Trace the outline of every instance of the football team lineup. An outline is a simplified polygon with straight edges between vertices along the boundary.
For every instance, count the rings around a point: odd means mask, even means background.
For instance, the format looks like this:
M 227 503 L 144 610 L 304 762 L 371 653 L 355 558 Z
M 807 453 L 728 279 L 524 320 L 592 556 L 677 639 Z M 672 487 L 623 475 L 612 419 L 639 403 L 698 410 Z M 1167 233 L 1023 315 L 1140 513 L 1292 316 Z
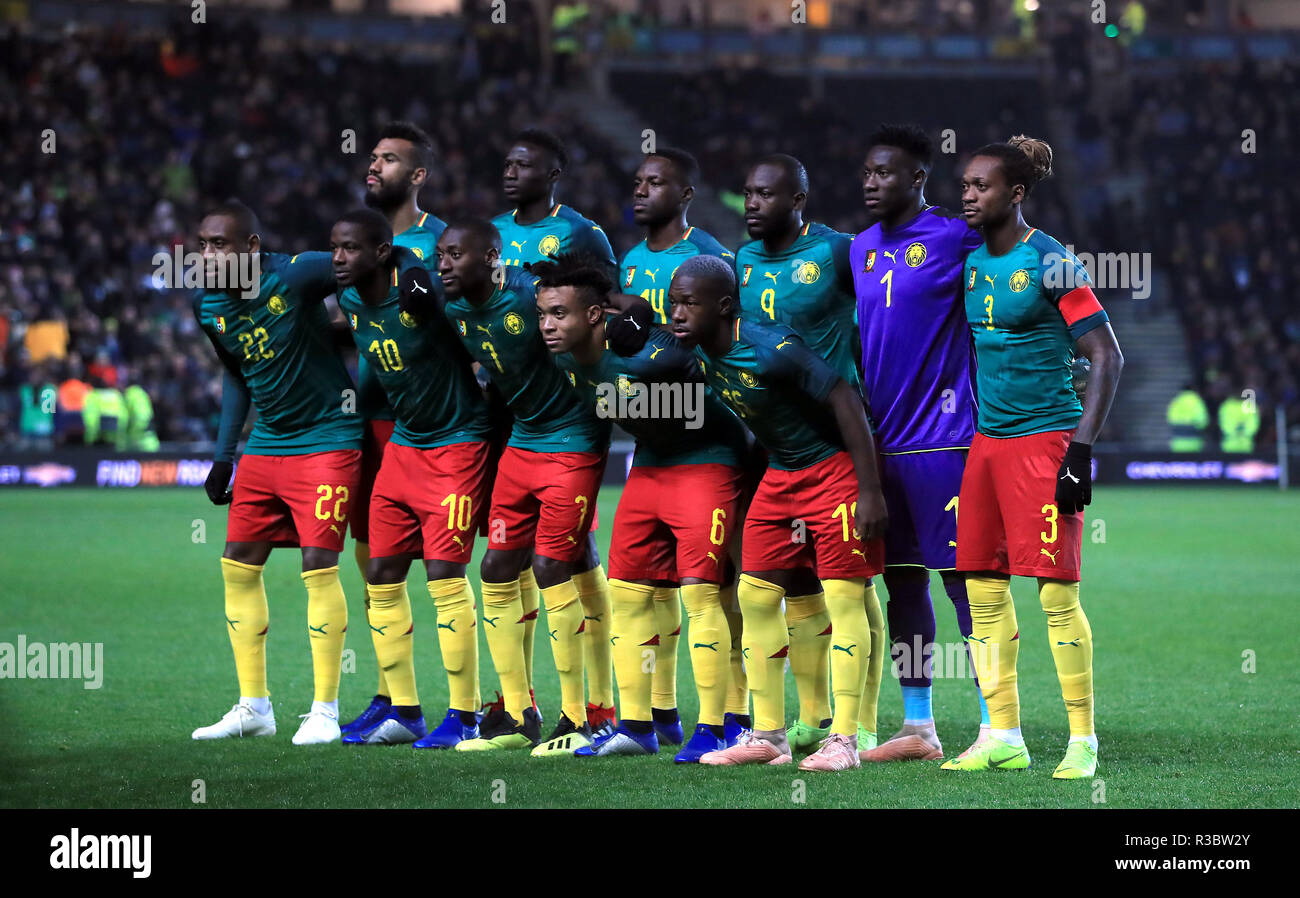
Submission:
M 569 160 L 562 140 L 535 127 L 516 133 L 504 161 L 502 191 L 514 210 L 494 219 L 433 216 L 416 202 L 433 162 L 431 138 L 410 122 L 392 122 L 377 136 L 366 178 L 366 205 L 336 219 L 327 251 L 284 255 L 262 248 L 256 213 L 235 198 L 208 208 L 196 232 L 209 285 L 193 291 L 193 313 L 227 371 L 208 496 L 229 509 L 221 566 L 239 699 L 218 722 L 193 730 L 196 741 L 277 735 L 265 663 L 270 617 L 264 571 L 273 547 L 300 547 L 314 697 L 292 741 L 581 758 L 669 754 L 677 764 L 797 766 L 813 773 L 927 760 L 962 774 L 1032 767 L 1021 725 L 1014 576 L 1035 585 L 1070 731 L 1052 780 L 1092 779 L 1097 772 L 1092 631 L 1079 599 L 1084 508 L 1091 502 L 1091 454 L 1115 395 L 1124 358 L 1080 261 L 1024 219 L 1033 186 L 1052 173 L 1052 148 L 1024 135 L 974 150 L 962 173 L 960 214 L 926 203 L 934 144 L 918 125 L 883 125 L 867 140 L 860 188 L 873 224 L 855 237 L 803 219 L 809 176 L 797 158 L 777 153 L 754 160 L 743 181 L 748 242 L 733 253 L 686 219 L 700 170 L 689 152 L 662 146 L 645 155 L 633 179 L 633 213 L 646 238 L 617 260 L 602 228 L 554 198 Z M 975 740 L 961 752 L 943 748 L 934 720 L 933 673 L 955 667 L 938 644 L 930 573 L 936 571 L 961 639 Z M 338 569 L 349 526 L 365 591 L 350 620 L 365 620 L 376 659 L 376 693 L 361 712 L 340 716 L 339 693 L 350 607 Z M 433 617 L 448 703 L 427 720 L 416 683 L 415 624 Z M 637 442 L 617 507 L 597 507 L 614 422 Z M 904 705 L 901 730 L 878 734 L 878 701 L 892 645 Z M 698 708 L 693 730 L 683 724 L 676 695 L 678 641 L 685 641 Z M 559 695 L 537 694 L 536 642 L 547 646 Z M 434 612 L 408 595 L 407 575 L 422 559 Z M 1071 384 L 1075 353 L 1093 365 L 1082 397 Z M 613 527 L 603 559 L 594 535 L 607 514 Z M 786 718 L 787 670 L 797 690 L 797 715 Z M 252 408 L 258 413 L 235 470 L 237 446 Z M 356 383 L 344 365 L 343 344 L 358 351 Z M 229 284 L 225 273 L 252 270 L 258 284 Z M 468 569 L 484 537 L 476 597 Z M 324 300 L 334 294 L 343 320 L 336 325 Z M 496 678 L 481 684 L 481 655 Z

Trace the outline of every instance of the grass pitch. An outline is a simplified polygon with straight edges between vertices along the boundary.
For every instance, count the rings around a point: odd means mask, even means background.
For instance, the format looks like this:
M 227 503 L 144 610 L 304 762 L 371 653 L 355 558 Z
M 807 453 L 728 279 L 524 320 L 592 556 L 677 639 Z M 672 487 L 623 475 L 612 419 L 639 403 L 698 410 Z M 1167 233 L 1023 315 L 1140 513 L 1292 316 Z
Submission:
M 1100 764 L 1098 780 L 1072 783 L 1050 780 L 1068 732 L 1034 584 L 1020 579 L 1013 585 L 1022 636 L 1019 677 L 1023 725 L 1035 767 L 1025 774 L 963 775 L 939 771 L 938 762 L 886 765 L 835 775 L 800 774 L 794 767 L 726 770 L 673 765 L 671 749 L 645 759 L 534 759 L 518 753 L 463 754 L 394 747 L 291 746 L 298 715 L 309 709 L 312 683 L 298 552 L 277 549 L 265 571 L 271 610 L 269 676 L 280 732 L 271 739 L 194 743 L 190 731 L 218 719 L 238 697 L 225 625 L 218 558 L 225 537 L 224 510 L 208 505 L 202 490 L 121 492 L 106 490 L 12 491 L 0 496 L 0 643 L 103 642 L 103 685 L 94 691 L 72 680 L 0 679 L 0 806 L 15 807 L 558 807 L 1296 807 L 1300 757 L 1295 721 L 1300 699 L 1295 643 L 1299 495 L 1241 489 L 1131 489 L 1101 486 L 1088 516 L 1082 598 L 1094 631 Z M 340 567 L 353 621 L 347 643 L 356 660 L 342 680 L 341 709 L 344 720 L 356 715 L 374 692 L 375 662 L 362 615 L 360 579 L 348 545 Z M 446 709 L 446 684 L 439 668 L 432 608 L 416 565 L 409 585 L 417 624 L 417 673 L 427 719 L 436 722 Z M 978 714 L 971 680 L 949 676 L 934 683 L 937 728 L 950 757 L 975 737 Z M 536 684 L 548 731 L 557 716 L 558 687 L 545 637 L 536 646 Z M 887 736 L 902 722 L 899 685 L 887 672 L 880 703 L 880 731 Z M 680 712 L 689 733 L 697 710 L 684 638 L 678 663 Z M 933 590 L 941 643 L 959 640 L 952 609 L 935 576 Z M 618 489 L 602 492 L 602 552 L 607 548 Z M 489 697 L 497 681 L 481 641 L 482 683 Z M 787 715 L 797 708 L 792 680 L 788 682 Z M 204 803 L 194 802 L 201 779 Z

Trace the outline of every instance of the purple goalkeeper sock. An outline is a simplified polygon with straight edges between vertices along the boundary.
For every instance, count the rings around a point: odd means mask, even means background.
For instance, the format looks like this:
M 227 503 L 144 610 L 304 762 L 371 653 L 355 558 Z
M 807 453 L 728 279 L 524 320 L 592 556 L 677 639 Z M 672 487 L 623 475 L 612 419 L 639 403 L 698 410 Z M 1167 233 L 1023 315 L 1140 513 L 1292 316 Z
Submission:
M 931 660 L 936 632 L 936 622 L 929 592 L 928 572 L 924 578 L 912 576 L 897 577 L 886 571 L 884 578 L 888 592 L 887 615 L 895 671 L 903 687 L 931 687 Z

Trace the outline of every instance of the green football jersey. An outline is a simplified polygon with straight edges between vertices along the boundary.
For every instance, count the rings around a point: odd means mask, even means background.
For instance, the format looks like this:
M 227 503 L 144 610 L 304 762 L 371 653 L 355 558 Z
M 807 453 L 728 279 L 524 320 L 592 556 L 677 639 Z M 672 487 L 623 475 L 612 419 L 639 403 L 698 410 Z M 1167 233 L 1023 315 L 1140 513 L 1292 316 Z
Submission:
M 428 212 L 423 212 L 415 224 L 394 237 L 393 245 L 410 249 L 428 268 L 436 286 L 437 280 L 436 243 L 445 228 L 445 222 Z M 358 352 L 358 406 L 364 420 L 395 420 L 394 411 L 372 370 L 370 361 L 364 352 Z
M 398 271 L 394 268 L 390 289 L 384 301 L 373 306 L 364 302 L 356 288 L 345 288 L 339 296 L 339 304 L 347 316 L 359 355 L 370 363 L 370 368 L 395 410 L 395 426 L 391 439 L 393 443 L 424 449 L 487 439 L 490 430 L 487 404 L 468 365 L 458 340 L 445 319 L 437 318 L 422 323 L 400 309 Z
M 582 400 L 553 361 L 539 331 L 534 277 L 525 270 L 507 267 L 505 280 L 482 306 L 475 306 L 463 297 L 448 300 L 444 310 L 471 357 L 479 363 L 501 393 L 515 418 L 508 445 L 538 452 L 606 452 L 611 432 L 610 423 L 597 417 L 594 407 Z
M 637 441 L 632 466 L 659 467 L 698 464 L 742 465 L 746 450 L 745 429 L 738 419 L 704 384 L 697 359 L 670 334 L 655 328 L 644 347 L 633 356 L 623 357 L 607 347 L 598 363 L 589 367 L 579 364 L 569 352 L 556 355 L 556 362 L 589 406 L 596 408 L 598 416 L 616 422 Z
M 849 252 L 852 236 L 809 221 L 798 237 L 785 251 L 768 255 L 761 240 L 751 241 L 737 251 L 735 261 L 739 286 L 741 313 L 745 319 L 758 323 L 785 325 L 794 330 L 816 354 L 829 363 L 838 375 L 859 389 L 857 330 L 855 325 L 856 297 L 849 261 Z
M 253 300 L 218 292 L 196 292 L 193 309 L 200 326 L 242 374 L 244 387 L 232 377 L 226 380 L 224 390 L 244 390 L 259 414 L 245 449 L 248 454 L 288 455 L 361 448 L 362 418 L 352 410 L 353 385 L 336 344 L 323 300 L 336 289 L 330 253 L 312 252 L 294 255 L 262 253 L 259 295 Z M 220 461 L 231 460 L 247 409 L 247 402 L 224 403 L 216 457 Z
M 743 420 L 759 443 L 767 449 L 771 468 L 789 471 L 805 469 L 845 449 L 833 412 L 823 404 L 841 377 L 802 341 L 792 329 L 779 325 L 761 325 L 737 318 L 731 347 L 721 358 L 710 358 L 699 346 L 694 349 L 709 387 Z
M 989 254 L 987 243 L 972 251 L 965 262 L 965 310 L 974 338 L 977 365 L 978 431 L 992 437 L 1012 437 L 1076 427 L 1083 410 L 1071 385 L 1075 340 L 1108 320 L 1092 292 L 1090 277 L 1081 262 L 1052 237 L 1032 228 L 1002 257 Z
M 535 223 L 523 226 L 515 221 L 515 211 L 496 216 L 492 222 L 499 232 L 502 244 L 501 261 L 503 265 L 521 267 L 562 253 L 583 252 L 594 255 L 606 261 L 610 278 L 614 279 L 617 274 L 617 264 L 608 238 L 600 227 L 571 208 L 557 203 L 550 213 Z
M 690 226 L 678 242 L 661 251 L 651 251 L 644 240 L 627 252 L 620 263 L 621 271 L 620 288 L 622 292 L 638 296 L 648 301 L 654 312 L 656 324 L 667 324 L 669 310 L 667 296 L 672 277 L 678 267 L 685 259 L 698 255 L 713 255 L 724 259 L 730 264 L 734 264 L 735 256 L 705 231 Z

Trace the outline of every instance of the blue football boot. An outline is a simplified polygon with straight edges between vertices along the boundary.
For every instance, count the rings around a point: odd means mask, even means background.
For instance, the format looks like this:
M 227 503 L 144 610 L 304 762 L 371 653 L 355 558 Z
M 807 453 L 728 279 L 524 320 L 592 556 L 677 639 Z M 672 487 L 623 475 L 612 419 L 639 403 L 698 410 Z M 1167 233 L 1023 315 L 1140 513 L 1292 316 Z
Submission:
M 659 750 L 658 740 L 653 731 L 646 734 L 636 734 L 627 729 L 625 723 L 621 723 L 611 732 L 597 737 L 592 743 L 573 752 L 574 757 L 587 757 L 625 755 L 650 755 L 657 754 Z
M 423 738 L 416 741 L 413 747 L 424 749 L 452 749 L 461 741 L 479 738 L 480 730 L 478 725 L 466 725 L 462 723 L 459 711 L 451 708 L 437 728 L 430 732 Z
M 714 751 L 720 751 L 727 747 L 726 739 L 715 737 L 708 725 L 698 724 L 689 742 L 674 757 L 674 763 L 698 763 L 701 756 L 706 753 Z
M 341 741 L 345 744 L 357 745 L 362 744 L 372 745 L 379 744 L 410 744 L 428 735 L 428 731 L 423 716 L 418 717 L 413 720 L 402 717 L 395 708 L 390 708 L 387 713 L 373 726 L 365 730 L 358 731 L 354 730 L 343 735 Z
M 387 698 L 376 695 L 365 710 L 353 720 L 340 726 L 341 735 L 346 735 L 351 732 L 357 732 L 369 729 L 379 722 L 388 712 L 391 707 L 391 701 Z

